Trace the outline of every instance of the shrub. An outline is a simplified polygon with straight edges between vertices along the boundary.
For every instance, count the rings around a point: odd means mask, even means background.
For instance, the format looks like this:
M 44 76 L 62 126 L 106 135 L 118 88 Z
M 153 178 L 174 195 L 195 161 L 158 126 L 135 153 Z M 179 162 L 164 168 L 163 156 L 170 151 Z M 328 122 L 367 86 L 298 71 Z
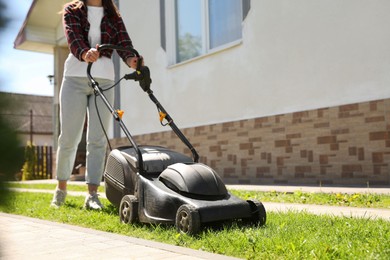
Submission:
M 25 162 L 22 169 L 22 180 L 31 180 L 35 179 L 34 170 L 34 168 L 37 162 L 37 158 L 35 150 L 35 146 L 32 143 L 28 142 L 25 148 Z

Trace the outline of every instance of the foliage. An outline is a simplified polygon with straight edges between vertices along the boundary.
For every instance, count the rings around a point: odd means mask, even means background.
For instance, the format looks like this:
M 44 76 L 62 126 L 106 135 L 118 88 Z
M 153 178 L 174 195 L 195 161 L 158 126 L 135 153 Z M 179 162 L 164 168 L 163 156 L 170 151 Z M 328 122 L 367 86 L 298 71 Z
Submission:
M 186 34 L 180 37 L 178 41 L 179 41 L 178 46 L 178 62 L 180 62 L 185 61 L 198 56 L 201 54 L 201 47 L 202 49 L 201 42 L 201 38 L 196 36 L 191 35 L 190 33 L 186 33 Z
M 37 158 L 35 150 L 35 146 L 31 143 L 29 141 L 25 148 L 25 162 L 22 169 L 22 180 L 31 180 L 35 179 L 34 176 L 34 168 L 37 162 Z
M 30 142 L 28 142 L 25 148 L 25 161 L 22 170 L 22 181 L 29 180 L 36 180 L 47 179 L 51 177 L 50 171 L 51 170 L 47 168 L 48 164 L 48 155 L 51 153 L 47 146 L 36 146 Z
M 10 105 L 4 94 L 0 93 L 0 198 L 0 204 L 4 202 L 6 198 L 7 193 L 3 186 L 4 181 L 12 180 L 14 176 L 20 169 L 23 159 L 23 154 L 21 148 L 20 142 L 16 133 L 14 129 L 10 125 L 8 121 L 3 117 L 3 111 L 10 109 Z
M 9 20 L 9 18 L 5 16 L 4 12 L 6 9 L 6 7 L 4 3 L 2 2 L 4 1 L 0 1 L 0 11 L 1 9 L 0 18 L 0 30 L 4 28 Z

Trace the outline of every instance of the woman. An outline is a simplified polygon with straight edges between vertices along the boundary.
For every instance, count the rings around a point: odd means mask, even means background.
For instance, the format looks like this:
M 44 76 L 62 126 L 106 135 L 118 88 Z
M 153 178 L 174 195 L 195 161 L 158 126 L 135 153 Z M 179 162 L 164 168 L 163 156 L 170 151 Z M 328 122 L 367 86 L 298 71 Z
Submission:
M 78 144 L 81 140 L 86 112 L 88 116 L 86 167 L 86 182 L 88 186 L 88 194 L 86 198 L 84 208 L 101 210 L 102 205 L 98 198 L 97 190 L 102 178 L 107 142 L 98 117 L 98 110 L 105 130 L 109 125 L 111 116 L 101 100 L 97 98 L 97 110 L 95 106 L 95 97 L 92 89 L 88 84 L 88 80 L 86 76 L 86 70 L 88 63 L 93 62 L 92 73 L 103 90 L 114 84 L 114 66 L 111 58 L 112 50 L 106 50 L 99 52 L 96 47 L 100 44 L 112 44 L 127 47 L 133 47 L 120 14 L 112 0 L 76 0 L 65 5 L 63 13 L 64 30 L 70 51 L 69 55 L 65 63 L 64 75 L 60 93 L 60 114 L 61 132 L 58 140 L 57 161 L 57 176 L 58 184 L 51 205 L 58 208 L 65 202 L 67 183 L 70 177 L 74 163 Z M 138 59 L 130 52 L 117 51 L 119 55 L 128 66 L 135 69 Z M 104 92 L 107 98 L 112 104 L 114 95 L 112 89 Z

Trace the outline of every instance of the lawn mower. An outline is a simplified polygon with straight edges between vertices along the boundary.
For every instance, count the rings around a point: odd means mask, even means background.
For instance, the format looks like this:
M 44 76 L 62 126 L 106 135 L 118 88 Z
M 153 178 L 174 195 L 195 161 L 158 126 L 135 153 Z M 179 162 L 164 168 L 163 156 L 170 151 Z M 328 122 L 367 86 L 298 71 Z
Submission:
M 243 200 L 231 194 L 216 171 L 204 164 L 199 162 L 199 156 L 196 150 L 176 125 L 171 117 L 154 95 L 151 89 L 150 69 L 142 64 L 142 58 L 135 49 L 105 44 L 98 47 L 100 51 L 107 49 L 132 52 L 138 58 L 137 69 L 132 73 L 125 75 L 122 79 L 137 81 L 142 89 L 157 107 L 161 124 L 170 126 L 172 130 L 191 152 L 193 157 L 159 146 L 138 145 L 123 122 L 120 110 L 115 110 L 106 98 L 97 81 L 92 77 L 91 72 L 92 63 L 88 64 L 87 75 L 96 96 L 101 98 L 130 142 L 129 146 L 112 149 L 108 156 L 104 173 L 105 190 L 107 199 L 119 209 L 120 221 L 127 224 L 140 223 L 166 224 L 175 225 L 178 232 L 193 235 L 197 234 L 204 224 L 222 223 L 228 221 L 236 220 L 257 225 L 264 225 L 266 221 L 266 210 L 261 202 L 254 200 Z

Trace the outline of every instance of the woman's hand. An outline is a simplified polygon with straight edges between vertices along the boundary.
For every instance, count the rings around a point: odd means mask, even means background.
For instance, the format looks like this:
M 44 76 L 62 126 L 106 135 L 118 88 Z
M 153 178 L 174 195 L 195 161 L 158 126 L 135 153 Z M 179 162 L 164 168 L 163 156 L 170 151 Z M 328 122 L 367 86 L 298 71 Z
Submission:
M 100 55 L 99 51 L 97 49 L 99 45 L 96 45 L 96 48 L 92 48 L 86 52 L 85 51 L 82 55 L 83 60 L 88 63 L 97 61 Z
M 128 58 L 126 62 L 128 66 L 134 69 L 135 71 L 137 67 L 138 57 L 131 57 L 129 58 Z M 144 62 L 142 59 L 142 66 L 144 66 Z

